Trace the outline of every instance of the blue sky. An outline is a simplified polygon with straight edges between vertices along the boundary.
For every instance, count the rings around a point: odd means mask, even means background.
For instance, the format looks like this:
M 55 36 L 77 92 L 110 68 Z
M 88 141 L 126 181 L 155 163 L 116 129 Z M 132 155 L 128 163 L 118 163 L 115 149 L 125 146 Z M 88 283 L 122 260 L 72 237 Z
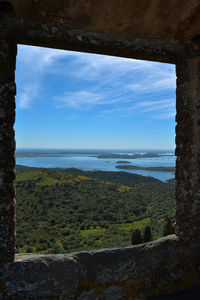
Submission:
M 176 81 L 174 65 L 131 59 L 66 51 L 18 45 L 18 50 L 16 74 L 17 89 L 16 104 L 16 121 L 15 125 L 17 148 L 74 148 L 113 149 L 174 149 L 175 129 L 175 91 Z

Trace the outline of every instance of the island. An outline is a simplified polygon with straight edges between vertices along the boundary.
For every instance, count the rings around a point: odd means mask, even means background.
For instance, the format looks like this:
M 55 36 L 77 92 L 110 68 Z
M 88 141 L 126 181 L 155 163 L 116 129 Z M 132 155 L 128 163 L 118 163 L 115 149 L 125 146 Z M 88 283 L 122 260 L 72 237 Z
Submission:
M 161 154 L 157 153 L 153 153 L 137 154 L 124 154 L 108 153 L 104 153 L 106 154 L 102 154 L 95 156 L 99 159 L 107 159 L 111 158 L 122 159 L 129 159 L 146 158 L 156 158 L 162 156 Z
M 132 162 L 126 161 L 116 161 L 117 164 L 130 164 Z
M 175 167 L 167 167 L 163 166 L 153 167 L 143 167 L 132 165 L 118 165 L 114 167 L 118 169 L 135 170 L 142 170 L 149 171 L 166 172 L 172 172 L 174 173 L 175 171 Z

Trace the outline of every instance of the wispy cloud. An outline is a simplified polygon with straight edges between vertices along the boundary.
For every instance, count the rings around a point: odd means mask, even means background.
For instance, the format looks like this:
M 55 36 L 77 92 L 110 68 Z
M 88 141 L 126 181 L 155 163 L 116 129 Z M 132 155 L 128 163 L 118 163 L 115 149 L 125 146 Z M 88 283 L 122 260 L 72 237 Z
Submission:
M 170 118 L 174 117 L 175 113 L 175 106 L 174 99 L 163 99 L 165 100 L 153 101 L 141 101 L 143 102 L 135 101 L 136 102 L 125 106 L 103 110 L 100 114 L 101 116 L 106 115 L 110 115 L 114 114 L 117 118 L 117 116 L 126 117 L 141 113 L 146 115 L 147 117 L 147 113 L 152 113 L 148 116 L 151 118 L 156 118 L 163 119 Z M 159 113 L 155 115 L 154 113 Z
M 70 107 L 83 110 L 87 109 L 91 106 L 102 104 L 106 103 L 102 100 L 104 99 L 103 95 L 95 93 L 85 90 L 80 90 L 82 91 L 78 91 L 69 93 L 65 93 L 65 96 L 55 97 L 55 101 L 56 100 L 61 103 L 58 107 L 70 106 Z
M 137 83 L 135 83 L 127 85 L 127 89 L 128 88 L 134 92 L 138 93 L 142 93 L 159 92 L 165 90 L 175 90 L 176 86 L 176 80 L 175 76 L 176 75 L 171 72 L 163 72 L 162 70 L 158 70 L 158 71 L 159 72 L 153 71 L 150 76 L 147 72 L 147 76 L 144 77 L 146 78 L 139 78 Z
M 19 46 L 18 64 L 20 71 L 18 100 L 19 108 L 24 109 L 30 108 L 36 101 L 39 95 L 43 100 L 46 96 L 44 90 L 48 88 L 48 78 L 52 73 L 57 79 L 57 83 L 61 77 L 62 84 L 61 88 L 56 90 L 56 93 L 51 100 L 48 99 L 49 104 L 58 108 L 70 107 L 76 111 L 83 111 L 93 109 L 95 106 L 99 108 L 98 116 L 103 116 L 109 114 L 117 117 L 130 115 L 136 112 L 150 113 L 155 111 L 159 111 L 160 115 L 171 117 L 172 112 L 167 111 L 173 108 L 175 100 L 175 95 L 173 95 L 175 88 L 175 77 L 174 66 L 146 61 L 83 53 L 42 48 L 38 47 L 29 47 Z
M 38 88 L 37 84 L 32 83 L 34 84 L 31 85 L 23 86 L 22 91 L 19 97 L 19 107 L 22 109 L 26 109 L 30 108 L 31 105 L 33 100 L 38 94 Z
M 19 100 L 19 107 L 22 108 L 28 108 L 31 100 L 29 96 L 29 95 L 24 92 L 24 94 L 23 92 Z
M 31 108 L 32 104 L 33 106 L 39 94 L 41 94 L 41 90 L 43 86 L 43 79 L 47 73 L 54 69 L 54 65 L 58 60 L 66 55 L 66 51 L 59 51 L 52 49 L 40 48 L 42 47 L 17 46 L 19 47 L 18 52 L 17 61 L 18 79 L 17 77 L 18 84 L 17 103 L 20 109 L 24 109 Z
M 142 102 L 138 104 L 138 107 L 142 107 L 143 108 L 143 112 L 148 112 L 160 110 L 171 108 L 175 107 L 174 106 L 174 101 L 171 99 L 165 99 L 167 100 L 152 101 L 148 101 Z
M 162 120 L 167 119 L 169 119 L 170 117 L 170 119 L 175 117 L 175 112 L 173 111 L 169 112 L 167 112 L 159 114 L 152 116 L 153 118 Z
M 38 72 L 36 73 L 45 72 L 47 67 L 52 65 L 59 59 L 69 55 L 70 54 L 66 51 L 47 48 L 44 48 L 32 46 L 31 47 L 27 46 L 18 46 L 20 55 L 18 55 L 18 63 L 24 67 L 26 66 L 27 68 L 31 69 L 32 72 Z
M 132 101 L 131 97 L 126 97 L 125 99 L 117 93 L 114 91 L 112 92 L 108 91 L 104 91 L 97 93 L 87 90 L 80 90 L 74 92 L 66 93 L 62 96 L 58 96 L 54 98 L 58 104 L 57 103 L 57 107 L 64 107 L 68 106 L 73 108 L 76 109 L 85 111 L 95 106 L 111 106 L 117 104 L 123 104 L 132 102 Z

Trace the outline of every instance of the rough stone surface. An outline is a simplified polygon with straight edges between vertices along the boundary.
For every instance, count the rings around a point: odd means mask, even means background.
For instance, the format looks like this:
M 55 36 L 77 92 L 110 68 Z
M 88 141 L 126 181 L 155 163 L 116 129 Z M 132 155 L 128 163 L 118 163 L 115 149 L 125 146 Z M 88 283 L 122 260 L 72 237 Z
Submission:
M 9 0 L 16 15 L 20 18 L 28 18 L 40 23 L 52 24 L 57 25 L 65 25 L 69 28 L 85 29 L 95 31 L 116 33 L 135 36 L 147 39 L 151 39 L 177 41 L 190 41 L 192 36 L 200 34 L 199 22 L 200 12 L 200 5 L 199 0 L 120 0 L 45 0 L 41 1 L 33 0 Z
M 176 178 L 176 200 L 177 204 L 176 217 L 176 232 L 178 236 L 183 239 L 194 242 L 200 245 L 200 224 L 199 220 L 200 212 L 200 140 L 200 71 L 200 57 L 191 59 L 187 58 L 179 63 L 178 63 L 176 68 L 177 76 L 177 90 L 176 94 L 177 100 L 176 104 L 177 112 L 176 119 L 177 123 L 176 130 L 176 153 L 177 157 Z
M 110 300 L 125 299 L 164 299 L 173 300 L 199 299 L 200 283 L 200 224 L 199 220 L 200 210 L 200 70 L 200 5 L 198 0 L 109 0 L 11 0 L 6 1 L 0 0 L 0 299 L 44 299 Z M 176 214 L 176 236 L 167 237 L 154 242 L 127 248 L 77 253 L 70 255 L 21 255 L 14 263 L 15 221 L 15 188 L 13 184 L 15 177 L 15 160 L 14 156 L 15 144 L 13 127 L 15 118 L 15 105 L 14 98 L 16 91 L 14 76 L 17 43 L 69 50 L 80 51 L 172 63 L 176 64 L 177 76 L 177 110 L 176 143 L 177 147 L 176 188 L 177 209 Z
M 23 297 L 23 295 L 34 297 L 38 296 L 42 297 L 53 296 L 71 295 L 75 294 L 77 289 L 78 283 L 78 271 L 77 264 L 75 258 L 69 256 L 63 255 L 31 255 L 27 257 L 22 258 L 11 264 L 4 265 L 4 270 L 2 278 L 5 282 L 4 291 L 4 298 L 17 295 L 19 297 Z
M 200 254 L 196 249 L 180 242 L 176 236 L 172 235 L 149 243 L 117 249 L 107 249 L 96 251 L 75 253 L 70 255 L 19 255 L 14 263 L 5 264 L 1 279 L 4 283 L 4 294 L 2 294 L 3 299 L 62 299 L 93 300 L 106 299 L 110 300 L 123 299 L 156 299 L 155 297 L 160 295 L 171 294 L 179 292 L 183 295 L 187 293 L 196 293 L 200 283 L 200 275 L 198 269 L 200 262 Z M 168 299 L 177 299 L 175 298 L 165 298 Z
M 155 40 L 139 38 L 134 36 L 128 36 L 112 33 L 99 32 L 82 29 L 70 29 L 63 25 L 56 26 L 49 24 L 42 24 L 32 21 L 33 20 L 21 19 L 10 16 L 4 16 L 0 23 L 0 31 L 6 36 L 20 44 L 33 45 L 68 50 L 80 51 L 126 57 L 172 63 L 175 63 L 182 58 L 189 57 L 195 57 L 199 55 L 199 51 L 193 46 L 189 47 L 188 44 L 177 42 L 176 43 L 167 41 Z
M 198 290 L 190 290 L 178 293 L 170 294 L 170 295 L 154 296 L 149 298 L 149 300 L 199 300 L 200 298 L 200 289 L 196 289 Z
M 15 119 L 15 86 L 14 77 L 16 53 L 16 44 L 3 39 L 1 39 L 0 42 L 0 263 L 5 263 L 13 260 L 14 254 L 15 230 L 15 191 L 13 183 L 15 176 L 14 167 L 15 169 L 15 160 L 14 155 L 15 147 L 14 132 L 13 127 Z

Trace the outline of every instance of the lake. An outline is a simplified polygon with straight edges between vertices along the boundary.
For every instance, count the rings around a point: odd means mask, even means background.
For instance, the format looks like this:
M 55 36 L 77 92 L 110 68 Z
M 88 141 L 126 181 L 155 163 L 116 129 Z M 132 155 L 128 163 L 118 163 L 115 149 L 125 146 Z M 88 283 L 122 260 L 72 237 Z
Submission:
M 119 172 L 119 169 L 114 168 L 118 164 L 116 162 L 120 160 L 124 160 L 128 161 L 132 164 L 137 166 L 146 167 L 154 167 L 158 166 L 175 167 L 175 157 L 173 151 L 165 150 L 160 151 L 144 150 L 127 150 L 84 150 L 80 150 L 38 149 L 17 149 L 16 154 L 16 164 L 26 166 L 32 167 L 53 168 L 59 167 L 60 168 L 76 168 L 84 170 L 90 170 L 113 171 Z M 174 174 L 170 172 L 163 172 L 140 170 L 124 170 L 124 171 L 141 175 L 146 176 L 150 176 L 154 177 L 163 181 L 174 177 Z M 95 157 L 102 153 L 104 154 L 111 153 L 123 155 L 133 155 L 137 154 L 139 157 L 134 159 L 112 158 L 104 158 L 100 159 Z M 155 157 L 142 157 L 146 153 L 151 153 L 155 154 Z

